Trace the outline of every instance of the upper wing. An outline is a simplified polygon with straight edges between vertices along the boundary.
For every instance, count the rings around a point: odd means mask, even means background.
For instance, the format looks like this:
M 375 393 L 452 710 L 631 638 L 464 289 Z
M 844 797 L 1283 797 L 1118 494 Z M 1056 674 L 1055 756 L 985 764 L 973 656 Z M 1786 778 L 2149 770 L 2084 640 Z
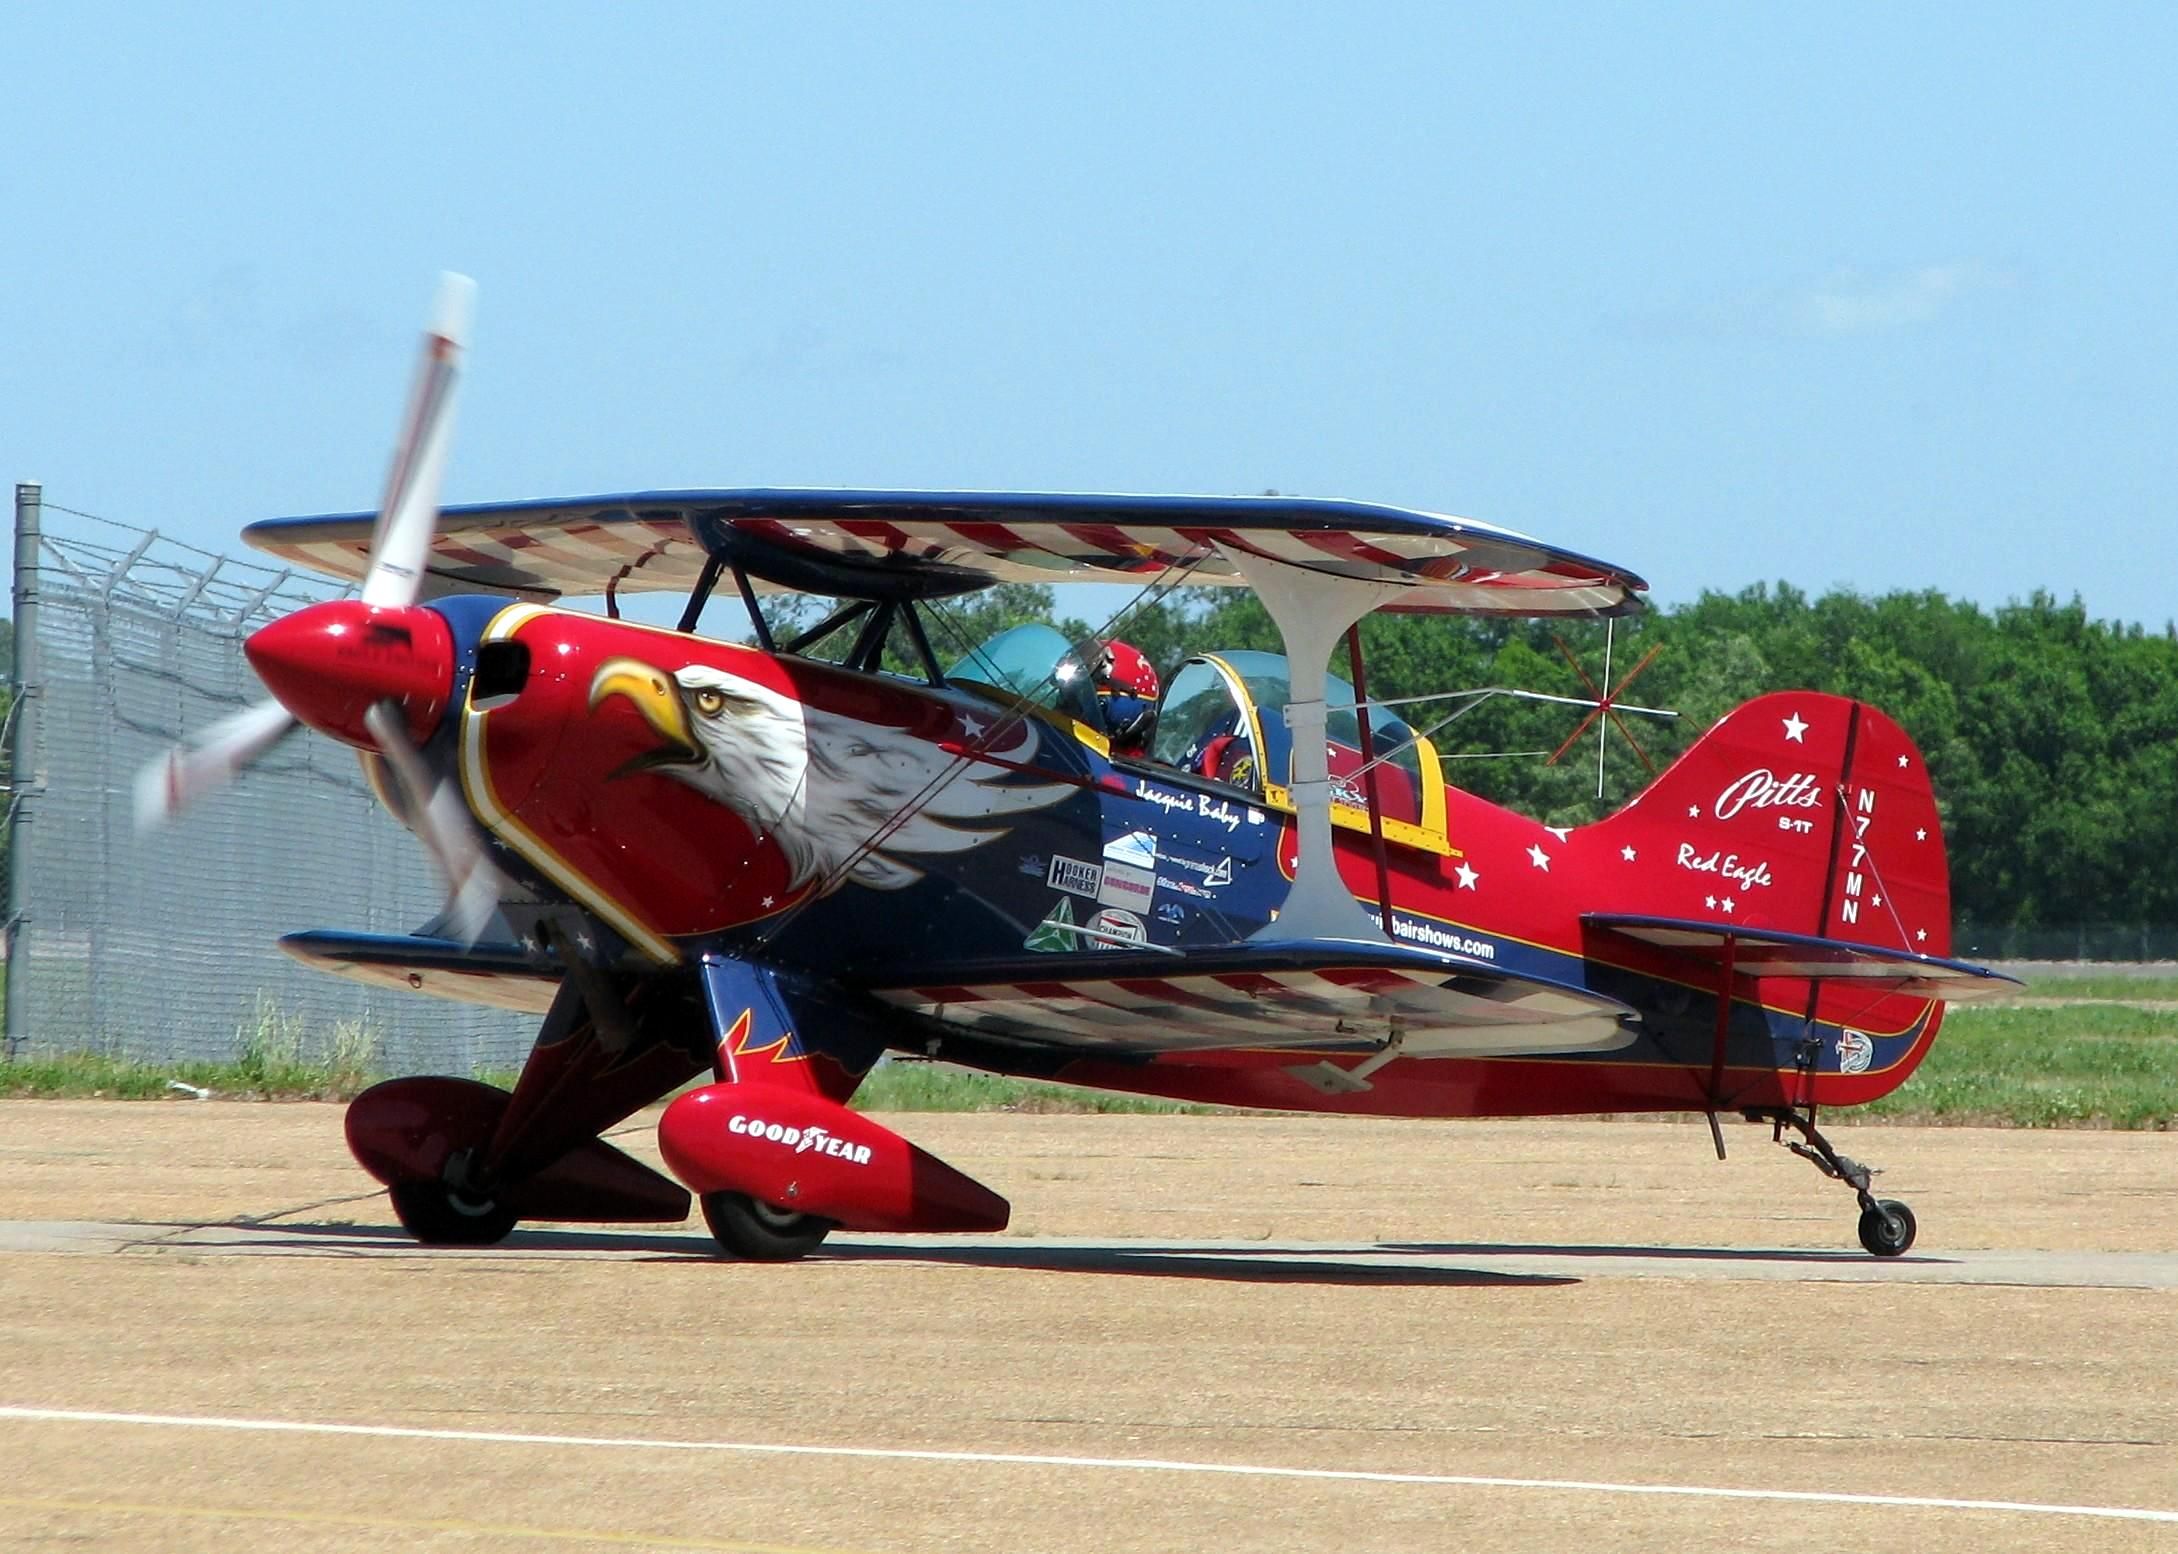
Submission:
M 1414 946 L 1305 940 L 1266 945 L 1246 943 L 1182 956 L 1126 950 L 1064 954 L 1031 954 L 1007 965 L 987 961 L 927 967 L 912 981 L 869 989 L 881 1001 L 984 1036 L 1102 1056 L 1215 1049 L 1372 1051 L 1398 1038 L 1404 1055 L 1432 1057 L 1590 1052 L 1616 1049 L 1633 1039 L 1620 1020 L 1634 1011 L 1614 998 L 1580 988 L 1506 972 Z
M 1188 568 L 1188 583 L 1245 585 L 1227 554 L 1246 553 L 1333 575 L 1408 584 L 1414 592 L 1391 608 L 1513 615 L 1616 614 L 1638 608 L 1644 581 L 1621 568 L 1479 521 L 1337 499 L 780 490 L 654 492 L 450 507 L 442 512 L 427 571 L 442 586 L 471 586 L 542 595 L 595 595 L 616 588 L 689 590 L 712 553 L 738 560 L 754 577 L 815 592 L 850 592 L 825 580 L 873 574 L 946 579 L 949 589 L 990 582 L 1150 581 L 1168 568 Z M 360 577 L 367 566 L 372 514 L 273 519 L 244 530 L 249 544 L 297 564 L 344 577 Z

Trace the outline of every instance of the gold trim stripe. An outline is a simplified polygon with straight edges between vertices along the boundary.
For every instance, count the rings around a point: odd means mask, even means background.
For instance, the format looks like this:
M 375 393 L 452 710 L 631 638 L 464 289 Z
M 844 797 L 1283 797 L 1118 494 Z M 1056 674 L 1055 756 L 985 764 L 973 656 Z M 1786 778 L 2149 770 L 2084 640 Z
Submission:
M 466 699 L 463 708 L 460 773 L 465 797 L 488 829 L 594 912 L 639 951 L 664 965 L 680 961 L 680 953 L 671 943 L 637 919 L 604 890 L 522 824 L 500 803 L 492 786 L 484 751 L 485 723 L 491 710 L 478 710 Z M 518 603 L 496 614 L 482 635 L 479 644 L 511 640 L 522 627 L 538 617 L 556 613 L 545 606 Z

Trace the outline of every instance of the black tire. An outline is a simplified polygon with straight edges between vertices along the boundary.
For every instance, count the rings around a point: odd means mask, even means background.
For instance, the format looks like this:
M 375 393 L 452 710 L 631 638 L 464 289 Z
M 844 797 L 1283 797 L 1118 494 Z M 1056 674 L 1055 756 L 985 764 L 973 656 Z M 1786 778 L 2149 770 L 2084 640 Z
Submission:
M 1917 1224 L 1914 1214 L 1904 1202 L 1896 1200 L 1880 1200 L 1876 1207 L 1863 1211 L 1859 1223 L 1859 1238 L 1865 1250 L 1878 1257 L 1895 1257 L 1904 1254 L 1915 1243 Z
M 442 1181 L 400 1183 L 388 1189 L 398 1221 L 420 1243 L 428 1246 L 473 1247 L 493 1245 L 503 1241 L 515 1227 L 518 1216 L 494 1199 L 473 1199 L 455 1192 Z
M 814 1251 L 835 1227 L 835 1222 L 815 1216 L 783 1210 L 744 1194 L 724 1191 L 703 1194 L 700 1204 L 707 1224 L 722 1249 L 730 1255 L 745 1260 L 776 1262 L 797 1260 Z

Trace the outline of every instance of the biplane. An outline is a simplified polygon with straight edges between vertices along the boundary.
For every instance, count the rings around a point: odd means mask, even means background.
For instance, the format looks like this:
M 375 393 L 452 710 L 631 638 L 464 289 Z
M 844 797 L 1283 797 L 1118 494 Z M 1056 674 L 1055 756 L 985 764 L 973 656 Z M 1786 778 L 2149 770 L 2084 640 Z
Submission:
M 282 941 L 290 955 L 352 978 L 538 1014 L 538 1038 L 511 1092 L 459 1077 L 399 1077 L 366 1090 L 346 1112 L 348 1142 L 419 1242 L 490 1245 L 522 1221 L 671 1222 L 700 1209 L 728 1253 L 773 1261 L 807 1255 L 832 1231 L 995 1231 L 1010 1215 L 1003 1198 L 847 1103 L 887 1053 L 1145 1095 L 1299 1111 L 1448 1118 L 1684 1111 L 1751 1118 L 1856 1193 L 1862 1245 L 1887 1257 L 1914 1243 L 1915 1218 L 1821 1132 L 1818 1111 L 1893 1091 L 1930 1050 L 1947 1002 L 1998 991 L 2005 978 L 1952 958 L 1945 849 L 1923 757 L 1897 723 L 1863 702 L 1808 691 L 1761 696 L 1726 716 L 1624 808 L 1593 824 L 1554 828 L 1460 790 L 1430 737 L 1367 693 L 1356 624 L 1373 610 L 1606 619 L 1640 609 L 1645 583 L 1626 569 L 1478 521 L 1329 499 L 692 489 L 438 508 L 470 289 L 448 278 L 379 512 L 258 522 L 251 545 L 361 587 L 266 625 L 245 646 L 272 697 L 145 770 L 138 805 L 155 820 L 220 784 L 299 723 L 356 748 L 384 804 L 424 841 L 449 885 L 447 912 L 411 935 L 302 931 Z M 1282 632 L 1284 653 L 1201 652 L 1171 674 L 1148 747 L 1122 755 L 1068 683 L 1083 648 L 1038 624 L 941 651 L 947 600 L 1004 581 L 1252 587 Z M 603 1132 L 676 1090 L 657 1126 L 667 1176 L 604 1141 Z M 783 641 L 767 628 L 759 599 L 782 590 L 839 601 L 830 615 Z M 676 628 L 623 619 L 620 596 L 643 589 L 686 595 Z M 748 644 L 703 634 L 706 605 L 738 596 L 755 627 Z M 1344 641 L 1352 678 L 1328 668 Z

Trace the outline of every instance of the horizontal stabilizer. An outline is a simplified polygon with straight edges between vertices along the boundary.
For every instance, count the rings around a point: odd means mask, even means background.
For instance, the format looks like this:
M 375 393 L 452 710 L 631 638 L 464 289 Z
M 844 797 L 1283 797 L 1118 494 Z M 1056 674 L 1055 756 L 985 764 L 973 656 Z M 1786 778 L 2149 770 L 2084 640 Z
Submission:
M 542 1015 L 549 1009 L 560 979 L 558 970 L 534 961 L 519 945 L 482 943 L 467 947 L 458 939 L 408 935 L 314 930 L 284 935 L 277 943 L 286 954 L 313 968 L 371 984 L 404 989 L 453 1000 Z
M 1775 930 L 1751 930 L 1713 922 L 1629 914 L 1595 913 L 1582 916 L 1583 924 L 1676 952 L 1705 965 L 1721 968 L 1729 946 L 1734 973 L 1748 977 L 1850 982 L 1859 986 L 1957 1003 L 2002 996 L 2021 986 L 2017 979 L 1978 965 L 1903 950 Z
M 1029 955 L 1008 963 L 977 962 L 929 967 L 911 984 L 871 989 L 881 1001 L 982 1036 L 1080 1052 L 1141 1054 L 1242 1048 L 1374 1051 L 1397 1036 L 1405 1056 L 1434 1057 L 1609 1051 L 1633 1039 L 1620 1020 L 1631 1007 L 1585 988 L 1509 973 L 1476 961 L 1412 946 L 1305 940 L 1189 951 L 1185 957 L 1125 951 Z

